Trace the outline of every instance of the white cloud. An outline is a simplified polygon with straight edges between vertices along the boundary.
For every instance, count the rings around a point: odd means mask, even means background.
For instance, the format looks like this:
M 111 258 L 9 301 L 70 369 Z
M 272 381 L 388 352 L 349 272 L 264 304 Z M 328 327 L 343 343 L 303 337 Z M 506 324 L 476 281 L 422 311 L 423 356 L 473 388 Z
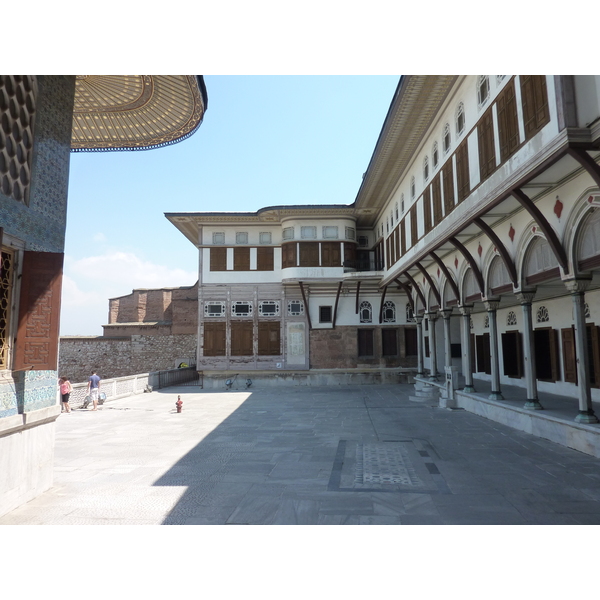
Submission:
M 65 255 L 61 317 L 61 335 L 101 335 L 103 325 L 107 323 L 108 315 L 108 299 L 129 294 L 135 288 L 155 288 L 193 285 L 197 279 L 197 273 L 178 268 L 172 268 L 143 260 L 132 253 L 114 251 L 107 254 L 76 259 Z
M 106 241 L 107 238 L 106 237 L 102 232 L 96 232 L 93 237 L 93 241 L 98 242 L 102 242 Z

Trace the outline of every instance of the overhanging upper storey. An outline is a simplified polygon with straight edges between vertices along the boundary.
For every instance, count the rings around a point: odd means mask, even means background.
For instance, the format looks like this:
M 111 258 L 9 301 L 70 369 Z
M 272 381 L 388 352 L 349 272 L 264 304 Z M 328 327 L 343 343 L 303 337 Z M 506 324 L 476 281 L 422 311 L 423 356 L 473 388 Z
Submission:
M 145 150 L 175 143 L 188 137 L 201 125 L 207 106 L 207 94 L 202 76 L 178 75 L 84 75 L 77 76 L 74 102 L 71 147 L 73 151 Z
M 200 233 L 203 226 L 233 226 L 242 224 L 247 225 L 279 225 L 291 219 L 301 220 L 305 219 L 313 221 L 335 218 L 350 218 L 355 221 L 356 211 L 352 205 L 291 205 L 266 207 L 254 212 L 189 212 L 165 213 L 165 217 L 189 240 L 195 245 L 199 245 Z
M 400 80 L 389 109 L 369 165 L 356 198 L 355 205 L 359 219 L 359 226 L 373 226 L 380 210 L 391 196 L 398 181 L 411 162 L 418 147 L 458 78 L 455 74 L 445 76 L 403 76 Z

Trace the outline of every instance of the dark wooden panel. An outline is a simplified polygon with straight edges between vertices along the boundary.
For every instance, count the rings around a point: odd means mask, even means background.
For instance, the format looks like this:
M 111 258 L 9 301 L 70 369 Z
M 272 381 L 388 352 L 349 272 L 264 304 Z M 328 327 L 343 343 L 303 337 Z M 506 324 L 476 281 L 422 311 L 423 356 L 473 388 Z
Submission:
M 253 323 L 250 321 L 233 321 L 230 323 L 231 329 L 231 356 L 249 356 L 253 355 Z
M 227 271 L 227 248 L 223 247 L 210 247 L 210 271 Z
M 319 242 L 299 242 L 300 252 L 300 259 L 299 263 L 301 267 L 319 267 Z
M 226 356 L 226 322 L 204 322 L 204 331 L 203 354 L 205 356 Z
M 274 271 L 274 247 L 257 247 L 257 271 Z
M 234 271 L 250 271 L 250 247 L 235 247 L 234 250 Z
M 459 203 L 468 197 L 470 191 L 469 168 L 467 138 L 458 147 L 456 153 L 457 186 L 458 190 L 458 201 Z
M 516 151 L 519 146 L 518 118 L 516 97 L 514 83 L 514 79 L 512 79 L 501 92 L 496 100 L 499 132 L 500 154 L 501 162 L 504 163 Z
M 35 370 L 57 370 L 58 340 L 62 278 L 63 254 L 25 251 L 23 261 L 18 324 L 13 369 L 18 370 L 33 368 Z
M 495 171 L 496 167 L 493 121 L 492 108 L 491 106 L 481 118 L 477 125 L 478 137 L 479 159 L 480 177 L 482 182 L 486 179 Z
M 272 322 L 258 322 L 258 355 L 281 355 L 280 342 L 280 322 L 270 321 Z
M 454 187 L 453 178 L 453 172 L 452 157 L 450 157 L 443 166 L 442 171 L 443 183 L 444 205 L 445 215 L 449 214 L 454 209 L 455 205 Z
M 374 330 L 370 329 L 358 328 L 358 357 L 372 357 L 374 354 Z

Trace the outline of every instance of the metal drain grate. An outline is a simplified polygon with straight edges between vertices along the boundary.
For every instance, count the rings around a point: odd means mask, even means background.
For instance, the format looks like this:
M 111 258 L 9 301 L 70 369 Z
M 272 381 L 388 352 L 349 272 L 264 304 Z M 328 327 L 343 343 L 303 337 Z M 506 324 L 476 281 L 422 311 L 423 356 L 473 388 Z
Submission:
M 408 452 L 402 443 L 373 443 L 357 445 L 356 450 L 355 484 L 386 485 L 402 485 L 419 487 L 423 485 L 423 481 L 418 477 Z

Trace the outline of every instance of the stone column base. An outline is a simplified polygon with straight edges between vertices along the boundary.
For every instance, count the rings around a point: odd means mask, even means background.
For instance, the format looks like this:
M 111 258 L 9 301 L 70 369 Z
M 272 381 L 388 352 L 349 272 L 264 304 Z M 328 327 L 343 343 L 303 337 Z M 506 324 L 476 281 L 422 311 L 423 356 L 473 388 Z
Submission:
M 523 408 L 530 410 L 542 410 L 544 409 L 537 399 L 535 400 L 527 400 Z

